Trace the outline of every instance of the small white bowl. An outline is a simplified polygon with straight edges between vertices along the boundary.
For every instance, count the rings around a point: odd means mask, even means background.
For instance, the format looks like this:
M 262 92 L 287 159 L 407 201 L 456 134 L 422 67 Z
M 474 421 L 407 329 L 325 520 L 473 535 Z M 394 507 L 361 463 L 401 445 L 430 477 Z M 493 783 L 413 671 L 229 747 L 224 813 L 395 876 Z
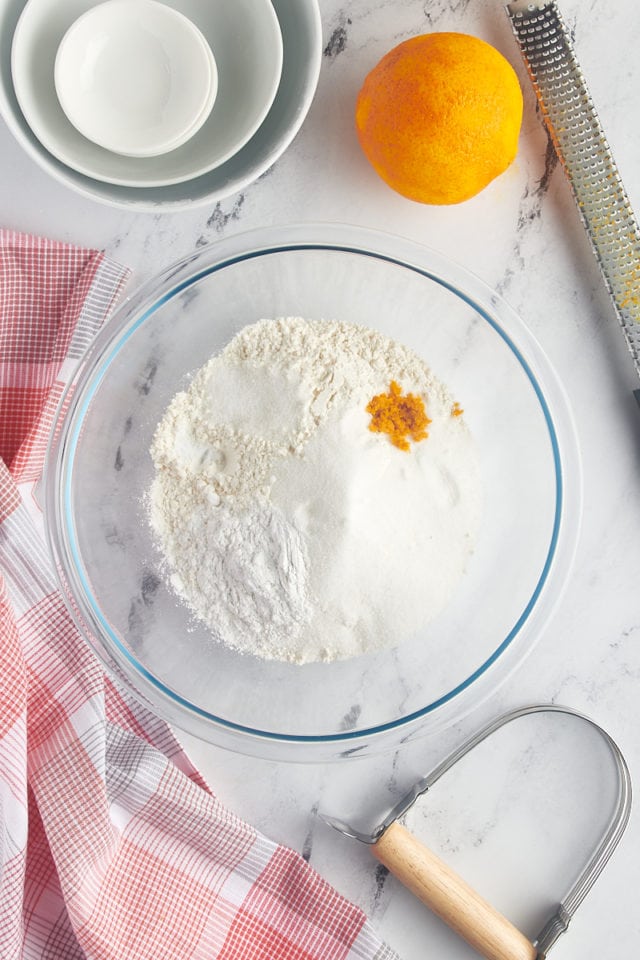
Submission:
M 156 157 L 127 157 L 105 150 L 79 133 L 62 110 L 54 87 L 54 67 L 57 48 L 70 25 L 80 16 L 95 5 L 92 0 L 28 0 L 15 28 L 12 45 L 11 64 L 14 91 L 27 124 L 47 151 L 67 166 L 95 180 L 130 187 L 164 187 L 200 177 L 229 160 L 251 139 L 267 115 L 277 93 L 282 70 L 283 44 L 279 22 L 270 0 L 181 0 L 172 4 L 201 29 L 212 50 L 218 68 L 218 93 L 212 110 L 199 131 L 180 147 Z
M 180 146 L 193 136 L 209 116 L 217 94 L 218 80 L 216 64 L 209 45 L 199 29 L 184 15 L 156 0 L 106 0 L 79 17 L 66 32 L 57 51 L 54 70 L 55 87 L 62 109 L 75 128 L 91 141 L 108 150 L 130 157 L 158 156 Z
M 267 171 L 288 148 L 303 124 L 314 97 L 321 68 L 323 44 L 322 25 L 318 0 L 271 0 L 282 32 L 283 46 L 282 77 L 274 101 L 263 122 L 244 147 L 223 163 L 195 179 L 180 181 L 168 186 L 159 185 L 142 187 L 113 184 L 89 177 L 64 164 L 43 146 L 27 123 L 16 97 L 9 67 L 16 24 L 25 7 L 25 0 L 0 0 L 0 98 L 0 114 L 26 155 L 58 183 L 93 201 L 132 212 L 173 213 L 205 206 L 210 207 L 244 189 Z M 219 17 L 225 13 L 218 3 L 199 0 L 173 0 L 172 6 L 185 14 L 200 28 L 214 51 L 220 73 L 222 64 L 215 48 L 215 39 Z M 60 39 L 72 20 L 91 5 L 84 0 L 60 0 L 50 5 L 60 18 Z M 225 0 L 228 6 L 250 5 L 254 0 Z

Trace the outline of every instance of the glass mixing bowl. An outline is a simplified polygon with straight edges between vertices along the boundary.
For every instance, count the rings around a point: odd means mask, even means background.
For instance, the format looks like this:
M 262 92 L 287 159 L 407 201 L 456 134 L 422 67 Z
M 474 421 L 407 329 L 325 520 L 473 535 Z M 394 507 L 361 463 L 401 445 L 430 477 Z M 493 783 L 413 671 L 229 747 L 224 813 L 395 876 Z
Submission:
M 61 401 L 65 413 L 49 451 L 46 485 L 48 535 L 63 592 L 75 621 L 107 669 L 155 712 L 200 738 L 237 751 L 275 759 L 322 760 L 364 753 L 453 722 L 495 690 L 534 643 L 557 600 L 568 573 L 577 535 L 581 491 L 579 459 L 570 415 L 562 389 L 539 346 L 509 306 L 475 277 L 437 254 L 407 240 L 349 226 L 330 224 L 271 228 L 238 235 L 205 248 L 167 270 L 128 299 L 99 334 L 80 367 L 72 393 Z M 395 648 L 343 661 L 298 665 L 264 660 L 229 650 L 193 619 L 163 580 L 160 555 L 149 530 L 143 500 L 153 476 L 149 442 L 170 400 L 212 354 L 219 352 L 244 325 L 277 315 L 342 320 L 375 328 L 419 353 L 460 402 L 479 452 L 484 502 L 482 523 L 473 557 L 448 606 L 423 631 Z

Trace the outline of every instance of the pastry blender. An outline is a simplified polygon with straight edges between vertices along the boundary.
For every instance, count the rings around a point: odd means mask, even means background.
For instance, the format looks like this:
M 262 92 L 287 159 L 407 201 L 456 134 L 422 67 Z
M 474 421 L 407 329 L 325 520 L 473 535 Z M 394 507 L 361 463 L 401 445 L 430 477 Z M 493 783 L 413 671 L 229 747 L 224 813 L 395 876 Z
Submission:
M 324 820 L 346 836 L 370 845 L 374 856 L 414 894 L 488 960 L 543 960 L 560 935 L 565 932 L 571 919 L 605 866 L 625 830 L 629 818 L 632 792 L 630 775 L 623 754 L 608 733 L 588 718 L 568 708 L 554 705 L 533 705 L 513 710 L 492 721 L 455 750 L 409 791 L 370 834 L 365 834 L 332 817 L 323 816 Z M 474 748 L 507 723 L 534 713 L 552 713 L 572 716 L 587 724 L 603 738 L 613 757 L 617 778 L 617 796 L 615 806 L 603 835 L 575 881 L 532 942 L 487 902 L 447 865 L 431 852 L 399 822 L 420 796 L 427 792 L 440 777 Z

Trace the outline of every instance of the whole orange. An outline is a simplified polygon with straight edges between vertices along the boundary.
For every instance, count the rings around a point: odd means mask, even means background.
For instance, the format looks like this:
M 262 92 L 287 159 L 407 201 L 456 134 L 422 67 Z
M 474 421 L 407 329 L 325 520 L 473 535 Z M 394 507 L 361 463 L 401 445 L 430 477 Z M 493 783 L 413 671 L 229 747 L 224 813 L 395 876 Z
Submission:
M 476 195 L 511 164 L 516 155 L 523 110 L 522 92 L 515 72 L 504 56 L 491 45 L 475 37 L 461 33 L 441 32 L 417 36 L 401 43 L 386 54 L 366 77 L 358 96 L 355 115 L 358 138 L 365 155 L 383 180 L 402 195 L 426 204 L 455 204 Z

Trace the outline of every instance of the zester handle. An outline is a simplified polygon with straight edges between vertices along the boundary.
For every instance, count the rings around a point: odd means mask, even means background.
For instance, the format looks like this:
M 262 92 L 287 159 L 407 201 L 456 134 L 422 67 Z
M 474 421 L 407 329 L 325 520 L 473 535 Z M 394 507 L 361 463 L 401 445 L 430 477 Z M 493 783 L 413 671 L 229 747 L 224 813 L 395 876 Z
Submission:
M 637 370 L 640 375 L 640 231 L 583 75 L 574 53 L 567 29 L 555 2 L 514 0 L 506 8 L 538 100 L 544 121 L 559 159 L 568 178 Z

